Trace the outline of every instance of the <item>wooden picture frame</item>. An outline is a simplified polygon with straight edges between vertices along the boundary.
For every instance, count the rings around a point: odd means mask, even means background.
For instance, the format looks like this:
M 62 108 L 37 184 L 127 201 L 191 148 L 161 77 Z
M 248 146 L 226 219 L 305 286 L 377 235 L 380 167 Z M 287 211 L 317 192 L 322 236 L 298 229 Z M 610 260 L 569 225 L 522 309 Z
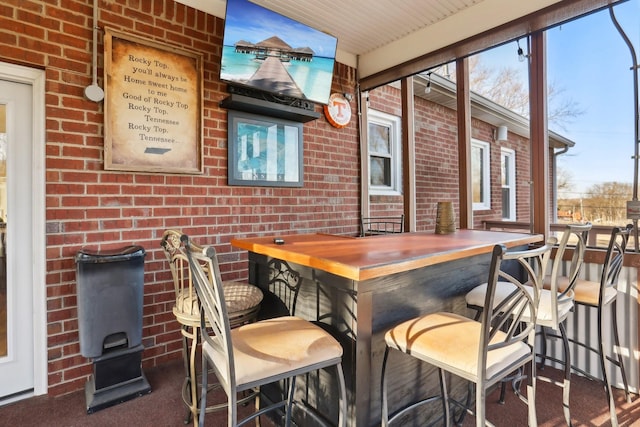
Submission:
M 156 42 L 105 28 L 105 95 L 104 114 L 105 118 L 104 165 L 105 170 L 200 174 L 203 172 L 202 127 L 202 104 L 203 60 L 201 54 L 166 46 Z
M 303 124 L 299 122 L 248 113 L 235 110 L 228 110 L 228 185 L 287 187 L 302 187 L 304 183 L 303 176 Z

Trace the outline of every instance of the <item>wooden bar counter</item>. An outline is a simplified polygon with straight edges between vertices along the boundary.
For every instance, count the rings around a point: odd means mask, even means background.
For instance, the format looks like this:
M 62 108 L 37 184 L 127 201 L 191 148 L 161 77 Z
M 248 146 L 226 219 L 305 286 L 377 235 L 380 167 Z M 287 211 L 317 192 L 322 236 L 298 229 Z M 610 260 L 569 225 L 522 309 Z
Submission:
M 294 315 L 320 322 L 338 338 L 344 347 L 344 368 L 348 391 L 349 417 L 347 426 L 380 426 L 380 377 L 384 344 L 383 335 L 386 330 L 406 319 L 437 310 L 453 311 L 468 314 L 464 300 L 465 293 L 487 279 L 491 251 L 495 244 L 503 244 L 509 249 L 543 241 L 542 235 L 480 230 L 459 230 L 454 233 L 443 235 L 431 233 L 406 233 L 364 237 L 353 237 L 322 234 L 306 234 L 233 239 L 231 245 L 249 251 L 249 280 L 266 290 L 268 279 L 268 262 L 273 258 L 286 261 L 303 278 Z M 389 365 L 390 385 L 390 410 L 403 399 L 430 394 L 437 388 L 437 380 L 426 367 L 403 355 L 392 355 L 399 358 Z M 334 382 L 327 372 L 316 378 L 316 392 L 305 397 L 320 407 L 321 413 L 335 418 L 337 393 Z M 433 411 L 440 412 L 440 405 L 435 403 Z M 285 243 L 275 244 L 274 238 L 282 239 Z

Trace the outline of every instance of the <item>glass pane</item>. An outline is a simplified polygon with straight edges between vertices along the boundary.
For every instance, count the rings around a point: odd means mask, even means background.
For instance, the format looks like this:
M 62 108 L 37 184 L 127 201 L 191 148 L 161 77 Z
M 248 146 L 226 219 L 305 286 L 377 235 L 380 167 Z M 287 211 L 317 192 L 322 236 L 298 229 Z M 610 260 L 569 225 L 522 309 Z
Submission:
M 507 156 L 502 156 L 502 186 L 506 186 L 510 185 L 509 178 L 510 172 L 509 174 L 510 168 L 510 158 Z
M 473 203 L 483 203 L 483 184 L 482 161 L 482 150 L 477 147 L 471 147 L 471 162 L 472 184 L 472 199 Z
M 6 220 L 6 164 L 7 145 L 6 122 L 6 105 L 0 105 L 0 357 L 8 355 L 7 342 L 7 293 L 6 270 L 6 256 L 4 244 L 5 240 Z
M 528 204 L 531 199 L 529 186 L 515 188 L 515 175 L 527 179 L 531 177 L 530 160 L 531 150 L 529 140 L 529 83 L 528 62 L 525 57 L 518 57 L 518 47 L 523 48 L 523 54 L 528 54 L 528 39 L 524 37 L 519 40 L 513 40 L 469 57 L 469 83 L 472 105 L 478 103 L 486 108 L 487 115 L 474 117 L 473 135 L 475 139 L 489 144 L 485 150 L 505 150 L 509 155 L 502 153 L 500 165 L 494 163 L 484 155 L 484 165 L 478 167 L 474 174 L 473 202 L 482 204 L 482 209 L 488 211 L 485 218 L 499 219 L 511 214 L 510 218 L 515 220 L 515 200 L 525 201 L 520 210 L 519 221 L 528 222 L 530 218 Z M 490 202 L 495 199 L 492 189 L 502 192 L 501 186 L 510 187 L 509 197 L 502 198 L 503 208 Z M 499 128 L 502 124 L 508 127 L 507 139 L 498 138 Z M 473 161 L 481 162 L 480 157 L 473 157 Z M 516 157 L 523 160 L 517 164 Z M 483 177 L 485 181 L 481 187 Z
M 508 219 L 511 217 L 510 206 L 510 189 L 508 188 L 502 188 L 502 218 L 504 219 Z
M 370 167 L 370 174 L 371 180 L 370 184 L 378 186 L 391 186 L 391 171 L 390 173 L 391 165 L 390 158 L 377 157 L 371 156 Z
M 579 209 L 581 220 L 604 226 L 623 225 L 627 223 L 626 203 L 633 198 L 635 137 L 634 106 L 634 80 L 630 49 L 614 26 L 608 8 L 547 31 L 548 67 L 548 80 L 553 83 L 549 97 L 549 131 L 559 132 L 564 137 L 576 143 L 565 155 L 556 156 L 558 171 L 558 192 L 557 211 L 565 214 Z M 615 15 L 621 27 L 632 44 L 637 55 L 640 48 L 640 28 L 638 21 L 640 1 L 623 2 L 614 8 Z M 602 76 L 607 84 L 599 84 L 577 71 L 589 69 L 589 76 Z M 574 218 L 558 215 L 558 222 L 569 222 Z
M 369 125 L 369 150 L 371 153 L 380 154 L 378 155 L 386 154 L 391 155 L 391 148 L 390 129 L 389 127 L 373 123 Z
M 229 185 L 288 186 L 302 186 L 302 124 L 277 119 L 263 118 L 256 118 L 238 111 L 229 111 L 229 133 L 230 137 L 229 156 Z

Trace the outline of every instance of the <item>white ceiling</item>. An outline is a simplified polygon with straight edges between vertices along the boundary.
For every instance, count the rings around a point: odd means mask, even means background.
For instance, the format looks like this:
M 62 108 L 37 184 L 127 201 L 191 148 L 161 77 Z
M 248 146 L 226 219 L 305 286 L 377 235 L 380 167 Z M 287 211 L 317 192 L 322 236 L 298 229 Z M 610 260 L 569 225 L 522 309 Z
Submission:
M 366 77 L 498 26 L 546 7 L 561 0 L 339 0 L 251 0 L 259 5 L 337 37 L 338 43 L 337 61 L 353 67 L 357 67 L 360 77 Z M 179 2 L 224 19 L 227 0 L 176 0 Z

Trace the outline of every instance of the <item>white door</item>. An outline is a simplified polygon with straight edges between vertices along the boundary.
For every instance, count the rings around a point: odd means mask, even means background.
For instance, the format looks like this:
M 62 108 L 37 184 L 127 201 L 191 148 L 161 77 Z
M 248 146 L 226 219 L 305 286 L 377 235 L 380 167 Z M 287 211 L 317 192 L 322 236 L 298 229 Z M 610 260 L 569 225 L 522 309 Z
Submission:
M 3 305 L 0 309 L 0 379 L 0 401 L 25 394 L 33 394 L 34 388 L 34 294 L 33 275 L 32 220 L 33 210 L 31 194 L 32 190 L 33 88 L 30 84 L 0 80 L 0 219 L 0 301 Z

